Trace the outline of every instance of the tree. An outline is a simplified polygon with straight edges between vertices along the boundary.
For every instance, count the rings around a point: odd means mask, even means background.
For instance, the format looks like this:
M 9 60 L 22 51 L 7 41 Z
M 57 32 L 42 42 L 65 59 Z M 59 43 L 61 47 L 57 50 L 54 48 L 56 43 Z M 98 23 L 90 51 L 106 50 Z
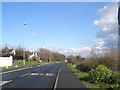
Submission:
M 23 59 L 23 49 L 20 47 L 16 49 L 16 53 L 15 57 L 18 61 L 18 59 Z
M 7 46 L 6 46 L 2 49 L 1 53 L 2 51 L 2 56 L 5 57 L 9 57 L 10 56 L 10 52 L 14 49 L 12 49 Z
M 52 60 L 53 61 L 64 61 L 65 59 L 65 55 L 55 52 L 50 51 L 46 49 L 40 48 L 38 51 L 39 54 L 38 54 L 41 59 L 44 60 L 48 61 L 48 62 Z

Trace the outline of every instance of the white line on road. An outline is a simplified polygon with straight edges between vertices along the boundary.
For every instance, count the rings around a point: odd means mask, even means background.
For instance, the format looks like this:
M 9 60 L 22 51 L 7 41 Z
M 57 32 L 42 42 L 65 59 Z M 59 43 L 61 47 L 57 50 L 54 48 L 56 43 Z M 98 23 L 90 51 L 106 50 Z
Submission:
M 27 75 L 30 76 L 56 76 L 56 74 L 54 73 L 28 73 L 21 76 L 22 77 Z
M 19 76 L 22 77 L 23 77 L 29 74 L 30 73 L 26 73 L 26 74 Z
M 43 65 L 39 65 L 37 66 L 41 66 Z
M 18 71 L 31 68 L 33 67 L 25 67 L 27 68 L 23 68 L 12 70 L 0 73 L 0 75 L 3 74 L 9 73 L 12 72 Z
M 57 75 L 54 87 L 54 90 L 56 90 L 58 81 L 59 76 L 61 68 L 60 66 L 58 73 L 58 75 Z
M 1 86 L 12 81 L 13 80 L 8 80 L 10 81 L 0 81 L 0 86 Z

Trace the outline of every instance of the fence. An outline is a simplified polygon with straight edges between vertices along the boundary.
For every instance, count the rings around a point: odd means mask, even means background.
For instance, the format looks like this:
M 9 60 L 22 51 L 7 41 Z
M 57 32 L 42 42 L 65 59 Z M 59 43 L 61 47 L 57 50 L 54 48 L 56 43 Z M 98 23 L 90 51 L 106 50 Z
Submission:
M 13 57 L 11 56 L 9 57 L 0 57 L 0 67 L 11 66 L 12 66 Z

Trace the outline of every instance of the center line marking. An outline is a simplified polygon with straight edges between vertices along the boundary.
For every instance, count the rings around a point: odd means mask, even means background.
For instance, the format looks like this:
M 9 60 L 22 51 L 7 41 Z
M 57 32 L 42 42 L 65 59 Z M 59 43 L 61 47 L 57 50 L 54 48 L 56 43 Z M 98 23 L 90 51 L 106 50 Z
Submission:
M 21 76 L 19 77 L 23 77 L 28 75 L 30 73 L 27 73 Z
M 58 82 L 59 75 L 61 70 L 61 68 L 60 66 L 58 73 L 58 75 L 57 75 L 54 87 L 54 90 L 56 90 Z
M 56 76 L 56 74 L 54 73 L 29 73 L 26 75 L 33 76 Z

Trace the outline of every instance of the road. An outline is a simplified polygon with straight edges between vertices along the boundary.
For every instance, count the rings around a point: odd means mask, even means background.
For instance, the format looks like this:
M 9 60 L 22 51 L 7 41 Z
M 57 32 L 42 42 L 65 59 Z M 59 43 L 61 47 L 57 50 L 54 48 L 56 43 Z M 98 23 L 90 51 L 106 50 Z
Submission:
M 58 88 L 85 88 L 87 87 L 83 85 L 79 80 L 72 72 L 65 63 L 57 63 L 55 64 L 39 65 L 32 67 L 24 69 L 20 69 L 9 71 L 7 71 L 3 72 L 2 77 L 2 81 L 5 81 L 8 82 L 2 85 L 3 90 L 6 88 L 49 88 L 53 89 Z

